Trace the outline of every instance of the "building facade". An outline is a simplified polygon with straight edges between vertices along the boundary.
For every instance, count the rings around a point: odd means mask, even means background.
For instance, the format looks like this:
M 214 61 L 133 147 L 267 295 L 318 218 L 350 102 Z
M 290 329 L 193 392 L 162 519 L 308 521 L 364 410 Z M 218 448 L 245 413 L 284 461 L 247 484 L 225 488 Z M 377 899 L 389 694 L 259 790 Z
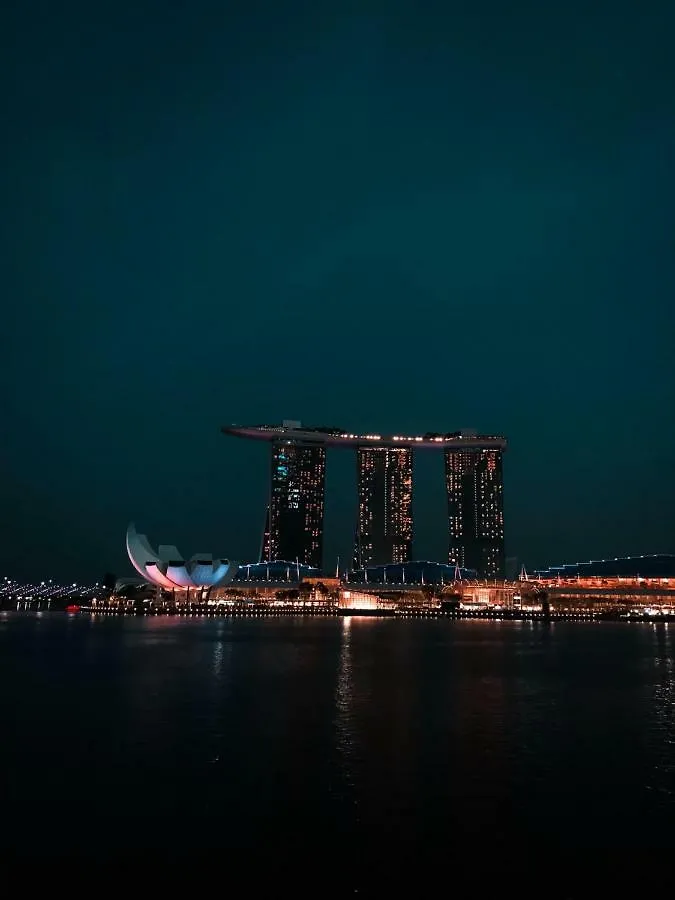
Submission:
M 325 485 L 325 468 L 326 452 L 324 446 L 308 446 L 290 441 L 273 442 L 271 451 L 270 494 L 260 561 L 286 560 L 321 569 L 322 564 Z
M 480 578 L 503 578 L 505 565 L 504 536 L 502 450 L 479 448 L 445 449 L 445 474 L 448 509 L 448 530 L 449 536 L 448 563 L 475 570 Z
M 412 509 L 413 454 L 410 448 L 360 447 L 356 450 L 357 466 L 358 506 L 353 566 L 358 569 L 374 565 L 408 562 L 412 557 L 413 524 Z

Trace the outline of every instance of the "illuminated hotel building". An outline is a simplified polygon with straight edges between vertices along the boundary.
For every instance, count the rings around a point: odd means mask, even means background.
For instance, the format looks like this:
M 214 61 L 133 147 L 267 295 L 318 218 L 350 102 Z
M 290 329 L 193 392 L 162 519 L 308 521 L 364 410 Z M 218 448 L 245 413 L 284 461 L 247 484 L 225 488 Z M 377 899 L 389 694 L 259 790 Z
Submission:
M 263 542 L 262 561 L 287 560 L 318 568 L 322 565 L 326 451 L 323 446 L 308 446 L 290 441 L 272 443 L 269 503 Z
M 408 562 L 412 557 L 413 522 L 412 517 L 412 486 L 413 452 L 411 448 L 357 447 L 358 513 L 353 564 L 355 569 L 373 565 Z
M 271 444 L 271 477 L 267 516 L 260 557 L 263 562 L 286 560 L 321 568 L 322 558 L 326 449 L 347 449 L 357 452 L 358 512 L 354 545 L 354 568 L 411 562 L 413 529 L 412 510 L 413 458 L 416 452 L 444 451 L 448 507 L 449 563 L 477 571 L 481 577 L 504 577 L 504 547 L 502 455 L 506 445 L 505 437 L 458 431 L 449 433 L 428 432 L 421 435 L 391 435 L 347 433 L 344 429 L 304 426 L 298 421 L 285 420 L 281 425 L 223 425 L 224 434 Z
M 449 545 L 448 558 L 449 563 L 476 570 L 479 577 L 504 578 L 504 540 L 502 448 L 445 449 L 445 470 L 448 511 Z

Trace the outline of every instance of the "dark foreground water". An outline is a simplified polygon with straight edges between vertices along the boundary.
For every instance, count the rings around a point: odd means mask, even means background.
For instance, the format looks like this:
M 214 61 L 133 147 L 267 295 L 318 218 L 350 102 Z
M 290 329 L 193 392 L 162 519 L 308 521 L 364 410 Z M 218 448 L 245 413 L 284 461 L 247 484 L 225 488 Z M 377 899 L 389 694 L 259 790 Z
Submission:
M 307 858 L 329 851 L 355 863 L 383 850 L 393 857 L 446 853 L 455 848 L 519 848 L 529 854 L 538 847 L 672 847 L 675 843 L 675 678 L 672 626 L 610 623 L 537 623 L 424 620 L 287 618 L 261 619 L 97 618 L 86 615 L 5 613 L 0 616 L 0 696 L 3 847 L 104 853 L 123 849 L 219 850 L 232 859 L 252 851 Z

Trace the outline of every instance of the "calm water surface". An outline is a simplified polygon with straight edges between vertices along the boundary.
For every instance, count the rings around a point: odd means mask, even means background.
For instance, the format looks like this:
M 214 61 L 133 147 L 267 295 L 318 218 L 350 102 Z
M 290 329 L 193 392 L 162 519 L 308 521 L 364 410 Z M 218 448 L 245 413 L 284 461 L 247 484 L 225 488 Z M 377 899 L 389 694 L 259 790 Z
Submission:
M 675 678 L 672 626 L 613 623 L 538 623 L 423 620 L 287 618 L 261 619 L 102 618 L 58 613 L 0 615 L 0 694 L 4 845 L 12 849 L 40 840 L 42 847 L 90 850 L 123 846 L 224 848 L 239 853 L 263 846 L 293 852 L 339 846 L 353 858 L 382 846 L 395 853 L 439 852 L 462 845 L 590 847 L 671 846 L 675 843 Z

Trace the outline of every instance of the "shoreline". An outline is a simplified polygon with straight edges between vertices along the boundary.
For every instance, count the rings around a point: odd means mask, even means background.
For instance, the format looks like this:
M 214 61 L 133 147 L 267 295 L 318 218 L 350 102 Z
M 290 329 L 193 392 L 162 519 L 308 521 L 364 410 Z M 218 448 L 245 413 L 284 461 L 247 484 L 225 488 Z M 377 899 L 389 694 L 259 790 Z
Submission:
M 169 610 L 97 609 L 83 606 L 78 610 L 52 611 L 75 615 L 88 614 L 92 616 L 135 617 L 208 618 L 214 619 L 235 618 L 278 618 L 283 616 L 302 617 L 344 618 L 429 619 L 462 620 L 551 622 L 564 621 L 624 622 L 657 624 L 675 622 L 675 614 L 620 613 L 581 611 L 552 611 L 548 612 L 511 610 L 459 610 L 451 611 L 431 609 L 412 609 L 402 610 L 380 609 L 303 609 L 282 607 L 276 608 L 258 606 L 245 609 L 215 609 Z

